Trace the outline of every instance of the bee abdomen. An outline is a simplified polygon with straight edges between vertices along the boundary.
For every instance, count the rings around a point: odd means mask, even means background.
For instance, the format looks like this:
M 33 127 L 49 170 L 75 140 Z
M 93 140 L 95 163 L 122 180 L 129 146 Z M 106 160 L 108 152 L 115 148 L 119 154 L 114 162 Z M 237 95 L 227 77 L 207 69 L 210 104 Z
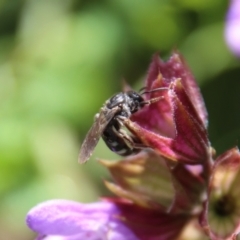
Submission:
M 136 149 L 128 144 L 127 143 L 125 139 L 119 136 L 116 132 L 119 131 L 120 126 L 113 120 L 107 127 L 104 131 L 102 135 L 102 137 L 104 141 L 111 151 L 112 151 L 119 155 L 123 156 L 127 156 L 133 154 L 137 154 L 135 153 L 139 152 L 139 149 Z

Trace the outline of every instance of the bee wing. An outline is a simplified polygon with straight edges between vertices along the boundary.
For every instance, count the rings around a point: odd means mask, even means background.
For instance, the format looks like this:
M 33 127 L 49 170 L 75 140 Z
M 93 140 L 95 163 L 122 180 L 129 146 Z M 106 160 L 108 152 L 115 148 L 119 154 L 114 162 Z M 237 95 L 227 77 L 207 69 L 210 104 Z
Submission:
M 79 155 L 78 160 L 81 164 L 86 162 L 90 157 L 100 138 L 107 125 L 112 119 L 119 109 L 118 105 L 117 107 L 113 108 L 109 110 L 109 109 L 102 108 L 99 114 L 96 118 L 93 124 L 93 125 L 88 132 L 82 144 Z

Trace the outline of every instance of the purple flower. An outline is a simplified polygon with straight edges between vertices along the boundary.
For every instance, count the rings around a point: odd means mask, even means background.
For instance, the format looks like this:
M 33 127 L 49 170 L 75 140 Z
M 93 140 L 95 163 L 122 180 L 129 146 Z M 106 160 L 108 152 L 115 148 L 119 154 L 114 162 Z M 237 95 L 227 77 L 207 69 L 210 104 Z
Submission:
M 119 217 L 120 210 L 118 208 L 115 204 L 108 201 L 104 201 L 90 204 L 81 204 L 76 202 L 64 200 L 52 200 L 40 204 L 35 207 L 28 213 L 26 220 L 28 227 L 39 234 L 39 239 L 58 240 L 75 240 L 79 239 L 100 240 L 136 240 L 138 239 L 130 229 L 126 227 L 122 220 Z
M 240 1 L 238 0 L 231 0 L 230 6 L 226 17 L 225 36 L 226 41 L 228 45 L 231 50 L 235 55 L 240 56 Z
M 179 234 L 188 218 L 186 215 L 173 216 L 162 212 L 157 211 L 154 209 L 144 208 L 125 200 L 123 200 L 119 199 L 108 199 L 100 202 L 88 204 L 81 204 L 76 202 L 64 200 L 51 200 L 38 205 L 29 211 L 26 220 L 27 224 L 31 229 L 39 234 L 37 240 L 79 240 L 83 239 L 94 240 L 153 240 L 157 239 L 162 240 L 169 240 L 174 239 Z
M 215 151 L 212 147 L 208 138 L 207 128 L 208 122 L 207 113 L 202 96 L 193 76 L 179 53 L 174 52 L 168 61 L 164 62 L 156 55 L 151 63 L 145 85 L 147 91 L 146 100 L 154 98 L 160 98 L 160 100 L 149 105 L 140 110 L 124 121 L 125 127 L 145 146 L 144 150 L 136 155 L 127 157 L 119 161 L 99 160 L 112 174 L 114 182 L 105 181 L 106 187 L 119 197 L 106 199 L 97 203 L 85 204 L 62 200 L 54 200 L 43 203 L 33 208 L 27 215 L 27 224 L 34 231 L 38 233 L 38 239 L 55 240 L 78 240 L 82 239 L 99 240 L 158 240 L 193 239 L 191 230 L 197 234 L 196 240 L 206 239 L 206 236 L 212 240 L 235 240 L 240 228 L 240 193 L 239 189 L 240 173 L 240 154 L 237 148 L 230 149 L 215 159 Z M 150 91 L 162 87 L 167 88 L 167 91 Z

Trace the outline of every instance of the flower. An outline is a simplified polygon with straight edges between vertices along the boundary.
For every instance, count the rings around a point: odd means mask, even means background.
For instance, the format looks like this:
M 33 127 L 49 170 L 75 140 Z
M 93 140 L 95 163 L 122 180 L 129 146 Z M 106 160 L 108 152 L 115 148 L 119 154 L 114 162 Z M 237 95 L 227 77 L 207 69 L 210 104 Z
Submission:
M 51 200 L 38 205 L 35 207 L 28 213 L 26 221 L 28 226 L 34 231 L 39 233 L 39 239 L 52 239 L 74 240 L 80 239 L 99 240 L 104 239 L 115 240 L 137 240 L 138 238 L 124 225 L 119 216 L 120 211 L 115 204 L 105 201 L 89 204 L 81 204 L 76 202 L 64 200 Z
M 230 6 L 227 13 L 226 20 L 225 33 L 225 37 L 227 44 L 230 49 L 235 55 L 240 56 L 240 11 L 240 1 L 238 0 L 231 0 Z
M 211 238 L 212 240 L 227 239 L 234 239 L 240 231 L 240 193 L 239 189 L 240 175 L 240 152 L 236 147 L 227 151 L 221 155 L 216 159 L 212 170 L 211 179 L 209 183 L 208 196 L 201 219 L 201 224 L 206 232 Z
M 194 78 L 179 52 L 174 52 L 167 62 L 163 62 L 156 54 L 153 58 L 145 84 L 146 92 L 146 100 L 155 99 L 161 99 L 150 104 L 132 115 L 130 119 L 122 120 L 125 126 L 143 148 L 138 154 L 127 157 L 119 161 L 110 161 L 101 159 L 99 162 L 111 172 L 114 182 L 104 181 L 107 188 L 115 194 L 117 198 L 107 198 L 95 203 L 84 204 L 63 200 L 54 200 L 43 203 L 30 210 L 27 216 L 27 224 L 34 231 L 38 233 L 38 239 L 60 239 L 73 240 L 77 239 L 110 240 L 183 240 L 200 240 L 209 238 L 213 240 L 234 240 L 240 230 L 240 192 L 237 187 L 240 177 L 240 154 L 237 148 L 230 149 L 215 159 L 215 151 L 212 147 L 208 138 L 207 128 L 208 122 L 207 113 L 203 99 Z M 153 91 L 162 87 L 168 90 L 160 91 Z
M 45 202 L 36 206 L 28 213 L 26 221 L 29 228 L 38 233 L 39 235 L 37 239 L 58 240 L 79 240 L 83 239 L 96 240 L 120 240 L 157 239 L 167 240 L 176 238 L 182 228 L 187 217 L 183 215 L 173 216 L 166 214 L 155 214 L 155 212 L 150 209 L 140 207 L 131 203 L 131 202 L 119 199 L 109 199 L 100 202 L 88 204 L 81 204 L 76 202 L 64 200 L 53 200 Z
M 163 97 L 161 100 L 146 107 L 142 110 L 133 115 L 131 119 L 126 119 L 125 124 L 131 132 L 135 135 L 146 145 L 165 157 L 172 160 L 190 164 L 198 164 L 204 161 L 209 163 L 210 151 L 211 151 L 206 129 L 207 125 L 207 114 L 203 100 L 194 78 L 188 69 L 183 59 L 176 51 L 166 63 L 158 58 L 158 56 L 154 56 L 146 82 L 146 90 L 150 91 L 162 87 L 167 87 L 170 89 L 164 93 L 157 91 L 150 93 L 146 96 L 149 99 L 157 97 Z

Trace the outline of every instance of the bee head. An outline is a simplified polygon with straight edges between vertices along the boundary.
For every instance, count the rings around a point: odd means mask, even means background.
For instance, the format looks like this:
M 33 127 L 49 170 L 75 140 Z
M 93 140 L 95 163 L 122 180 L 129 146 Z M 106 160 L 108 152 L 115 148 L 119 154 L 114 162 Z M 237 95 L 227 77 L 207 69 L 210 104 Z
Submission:
M 128 105 L 130 109 L 131 113 L 133 113 L 137 111 L 143 107 L 144 106 L 143 101 L 144 103 L 144 98 L 138 93 L 134 91 L 129 91 L 126 93 L 129 98 Z

